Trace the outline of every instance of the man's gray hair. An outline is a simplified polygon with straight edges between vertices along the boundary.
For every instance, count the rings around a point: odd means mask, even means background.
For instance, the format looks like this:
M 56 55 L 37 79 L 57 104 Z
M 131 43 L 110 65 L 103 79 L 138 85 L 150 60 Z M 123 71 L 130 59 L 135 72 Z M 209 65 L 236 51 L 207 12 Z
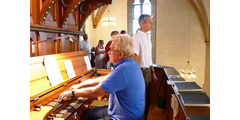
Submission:
M 131 36 L 130 36 L 127 34 L 118 34 L 120 35 L 116 35 L 112 37 L 112 40 L 115 44 L 114 48 L 117 50 L 125 52 L 124 53 L 124 58 L 133 58 L 134 54 L 133 47 L 132 39 Z
M 141 22 L 145 20 L 147 17 L 151 17 L 151 16 L 147 14 L 144 14 L 140 15 L 140 16 L 138 20 L 140 26 L 141 26 Z

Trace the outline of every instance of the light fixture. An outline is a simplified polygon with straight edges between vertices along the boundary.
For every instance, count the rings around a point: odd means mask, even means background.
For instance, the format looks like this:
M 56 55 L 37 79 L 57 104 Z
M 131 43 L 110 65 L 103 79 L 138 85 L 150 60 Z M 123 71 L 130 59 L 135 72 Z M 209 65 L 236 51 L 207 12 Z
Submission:
M 102 24 L 105 26 L 112 25 L 112 26 L 116 25 L 116 18 L 115 17 L 111 17 L 109 10 L 108 8 L 108 17 L 104 17 L 102 20 Z
M 187 64 L 185 69 L 181 69 L 180 76 L 188 79 L 195 78 L 196 78 L 196 72 L 191 66 L 189 57 L 190 55 L 190 49 L 189 51 L 190 47 L 190 25 L 191 21 L 190 16 L 191 18 L 191 11 L 189 6 L 189 17 L 188 32 L 188 42 L 187 40 L 188 44 L 187 46 L 188 46 Z
M 68 37 L 69 41 L 73 42 L 77 42 L 78 40 L 75 36 L 71 35 L 68 35 Z
M 180 72 L 181 77 L 187 78 L 186 77 L 189 79 L 192 78 L 196 78 L 196 73 L 194 69 L 192 69 L 192 68 L 189 61 L 187 61 L 187 67 L 185 69 L 181 69 L 181 74 Z

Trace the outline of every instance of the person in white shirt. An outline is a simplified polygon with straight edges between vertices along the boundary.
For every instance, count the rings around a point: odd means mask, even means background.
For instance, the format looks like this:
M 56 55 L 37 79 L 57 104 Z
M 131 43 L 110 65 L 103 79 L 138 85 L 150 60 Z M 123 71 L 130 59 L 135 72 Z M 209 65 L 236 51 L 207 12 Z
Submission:
M 91 60 L 91 50 L 90 45 L 88 41 L 88 36 L 89 35 L 85 34 L 83 36 L 84 41 L 83 39 L 80 43 L 80 49 L 82 50 L 86 50 L 88 53 L 89 60 Z
M 147 120 L 147 117 L 150 104 L 150 99 L 151 87 L 152 80 L 157 80 L 157 78 L 154 71 L 152 60 L 152 43 L 147 33 L 149 31 L 152 29 L 153 24 L 151 16 L 146 14 L 142 14 L 139 18 L 138 20 L 140 27 L 140 28 L 137 32 L 133 37 L 133 43 L 135 55 L 135 59 L 139 64 L 141 68 L 145 81 L 146 88 L 145 89 L 145 97 L 146 103 L 144 116 L 145 118 L 143 119 Z

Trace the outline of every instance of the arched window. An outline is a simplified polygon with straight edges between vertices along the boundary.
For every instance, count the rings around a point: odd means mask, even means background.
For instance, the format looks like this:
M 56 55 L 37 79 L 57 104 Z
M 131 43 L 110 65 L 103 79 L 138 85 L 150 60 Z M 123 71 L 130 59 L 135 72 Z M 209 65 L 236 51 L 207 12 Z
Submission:
M 137 31 L 140 27 L 138 21 L 139 16 L 142 14 L 148 14 L 152 16 L 153 20 L 153 25 L 154 23 L 152 30 L 148 32 L 148 36 L 150 37 L 152 41 L 153 53 L 153 62 L 155 62 L 155 48 L 156 50 L 155 41 L 156 43 L 155 38 L 155 10 L 156 0 L 128 0 L 128 31 L 131 36 L 133 36 Z
M 140 0 L 135 0 L 133 4 L 133 18 L 132 22 L 133 20 L 132 30 L 133 34 L 138 30 L 136 29 L 140 28 L 138 21 L 139 16 L 142 14 L 148 14 L 152 16 L 151 11 L 152 9 L 151 4 L 149 0 L 144 0 L 140 2 Z

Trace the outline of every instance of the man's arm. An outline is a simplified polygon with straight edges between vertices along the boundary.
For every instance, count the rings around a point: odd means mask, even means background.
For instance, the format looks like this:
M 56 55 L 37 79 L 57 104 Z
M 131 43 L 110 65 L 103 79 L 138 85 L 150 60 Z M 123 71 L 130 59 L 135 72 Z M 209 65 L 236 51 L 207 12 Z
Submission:
M 150 70 L 152 74 L 153 81 L 157 81 L 158 80 L 154 70 L 154 68 L 152 64 L 150 67 Z
M 132 37 L 133 45 L 133 49 L 135 54 L 134 55 L 134 60 L 140 65 L 139 51 L 139 46 L 140 48 L 139 43 L 139 42 L 136 37 Z
M 97 97 L 101 96 L 106 95 L 109 93 L 107 92 L 99 86 L 101 85 L 99 83 L 97 86 L 84 88 L 80 89 L 78 89 L 75 91 L 75 95 L 77 96 L 86 97 L 86 98 L 91 97 Z
M 92 97 L 97 97 L 108 94 L 108 92 L 107 92 L 99 86 L 101 85 L 99 83 L 97 86 L 84 88 L 80 89 L 77 89 L 73 91 L 66 91 L 60 94 L 59 98 L 57 99 L 62 100 L 64 99 L 67 98 L 74 96 L 77 97 L 83 97 L 87 98 Z
M 83 88 L 86 87 L 92 87 L 97 85 L 108 77 L 108 75 L 105 76 L 101 77 L 100 77 L 93 79 L 89 79 L 79 84 L 75 85 L 73 85 L 70 89 L 70 90 Z

